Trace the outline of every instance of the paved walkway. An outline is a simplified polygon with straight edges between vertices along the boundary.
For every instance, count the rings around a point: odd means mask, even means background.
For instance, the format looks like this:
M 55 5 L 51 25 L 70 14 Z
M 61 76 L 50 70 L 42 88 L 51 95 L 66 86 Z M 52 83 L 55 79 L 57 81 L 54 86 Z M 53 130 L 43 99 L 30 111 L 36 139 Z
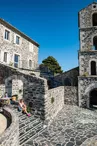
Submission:
M 0 135 L 3 133 L 7 126 L 7 121 L 6 117 L 1 114 L 0 115 Z
M 89 138 L 93 137 L 93 136 L 97 135 L 97 111 L 92 111 L 85 109 L 80 108 L 76 106 L 72 106 L 66 105 L 64 107 L 54 120 L 52 124 L 40 135 L 34 141 L 34 145 L 36 143 L 37 146 L 39 145 L 40 146 L 80 146 L 83 142 Z M 32 141 L 29 141 L 29 144 L 33 143 Z M 91 146 L 93 145 L 88 145 Z

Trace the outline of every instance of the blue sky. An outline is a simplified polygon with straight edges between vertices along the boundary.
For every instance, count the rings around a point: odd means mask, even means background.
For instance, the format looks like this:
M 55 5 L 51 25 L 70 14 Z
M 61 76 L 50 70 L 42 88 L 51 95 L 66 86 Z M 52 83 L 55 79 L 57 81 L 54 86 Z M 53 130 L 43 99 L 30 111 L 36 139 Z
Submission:
M 2 18 L 13 25 L 20 30 L 29 36 L 34 40 L 40 44 L 39 53 L 39 64 L 41 63 L 43 59 L 47 58 L 48 56 L 52 56 L 56 58 L 63 70 L 66 71 L 74 67 L 78 66 L 78 56 L 79 44 L 78 35 L 79 37 L 78 30 L 78 11 L 89 4 L 93 2 L 93 0 L 21 0 L 23 1 L 17 0 L 3 0 L 1 1 L 0 2 L 0 17 Z

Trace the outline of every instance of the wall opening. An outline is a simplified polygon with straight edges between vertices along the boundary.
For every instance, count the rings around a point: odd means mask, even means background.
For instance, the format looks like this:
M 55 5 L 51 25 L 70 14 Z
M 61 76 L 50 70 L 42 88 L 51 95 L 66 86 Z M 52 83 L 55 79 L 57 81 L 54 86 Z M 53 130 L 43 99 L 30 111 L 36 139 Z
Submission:
M 94 13 L 92 16 L 92 24 L 93 26 L 97 26 L 97 13 Z
M 95 89 L 93 89 L 90 93 L 90 107 L 93 107 L 95 104 L 97 107 L 97 88 Z
M 93 39 L 93 50 L 97 50 L 97 37 L 96 35 Z
M 96 75 L 96 62 L 95 61 L 91 61 L 91 75 Z

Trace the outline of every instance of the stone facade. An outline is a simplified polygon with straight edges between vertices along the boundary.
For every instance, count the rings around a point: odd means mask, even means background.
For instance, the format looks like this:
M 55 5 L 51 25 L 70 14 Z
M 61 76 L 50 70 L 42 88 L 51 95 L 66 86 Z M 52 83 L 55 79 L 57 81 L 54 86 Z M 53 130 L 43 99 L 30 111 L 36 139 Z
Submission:
M 97 88 L 96 86 L 97 80 L 96 82 L 97 74 L 97 50 L 96 46 L 97 38 L 96 40 L 97 32 L 97 26 L 96 22 L 97 18 L 96 19 L 97 9 L 97 3 L 95 2 L 94 2 L 88 6 L 80 11 L 79 14 L 79 24 L 80 42 L 79 59 L 79 69 L 78 86 L 78 94 L 79 100 L 78 98 L 79 106 L 82 107 L 90 107 L 90 95 L 92 91 L 93 90 Z M 94 92 L 91 97 L 92 104 L 95 100 L 94 99 Z M 95 91 L 96 93 L 96 90 Z
M 30 69 L 35 69 L 37 67 L 38 63 L 38 50 L 39 44 L 34 41 L 14 27 L 5 21 L 1 19 L 0 20 L 0 62 L 4 63 L 5 64 L 9 64 L 7 65 L 13 66 L 17 65 L 20 68 L 28 69 L 32 70 Z M 5 56 L 6 59 L 4 59 L 4 53 L 6 53 Z M 15 60 L 15 55 L 17 55 L 16 58 Z
M 0 139 L 0 146 L 19 146 L 19 123 L 18 119 L 16 115 L 13 111 L 8 108 L 5 108 L 3 112 L 5 116 L 6 116 L 10 119 L 11 123 L 10 125 L 4 132 L 1 136 Z

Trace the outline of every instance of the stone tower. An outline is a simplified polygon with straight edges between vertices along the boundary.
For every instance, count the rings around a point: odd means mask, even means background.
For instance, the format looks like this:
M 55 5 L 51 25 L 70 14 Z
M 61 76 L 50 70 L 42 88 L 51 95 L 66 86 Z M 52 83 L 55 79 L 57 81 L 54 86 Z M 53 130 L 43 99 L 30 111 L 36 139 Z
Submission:
M 93 3 L 89 5 L 85 8 L 80 11 L 79 14 L 79 36 L 80 42 L 79 57 L 79 69 L 78 86 L 78 102 L 80 107 L 87 107 L 87 108 L 91 107 L 95 105 L 97 106 L 97 2 L 93 2 Z

